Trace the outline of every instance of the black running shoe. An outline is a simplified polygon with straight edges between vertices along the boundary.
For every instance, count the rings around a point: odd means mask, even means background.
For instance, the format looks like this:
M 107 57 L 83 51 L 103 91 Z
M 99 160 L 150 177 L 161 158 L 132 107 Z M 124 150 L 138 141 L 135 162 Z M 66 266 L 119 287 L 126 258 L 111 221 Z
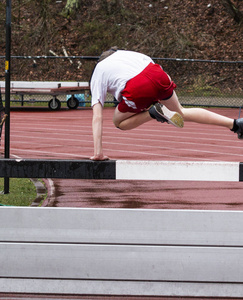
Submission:
M 149 110 L 150 116 L 155 119 L 159 122 L 166 122 L 175 126 L 175 127 L 182 128 L 183 128 L 184 124 L 184 121 L 182 117 L 179 113 L 172 111 L 171 111 L 163 105 L 159 103 L 154 104 Z
M 238 138 L 241 139 L 243 139 L 243 118 L 239 118 L 241 119 L 238 119 L 235 121 L 237 126 L 238 126 L 238 128 L 236 132 L 238 134 Z

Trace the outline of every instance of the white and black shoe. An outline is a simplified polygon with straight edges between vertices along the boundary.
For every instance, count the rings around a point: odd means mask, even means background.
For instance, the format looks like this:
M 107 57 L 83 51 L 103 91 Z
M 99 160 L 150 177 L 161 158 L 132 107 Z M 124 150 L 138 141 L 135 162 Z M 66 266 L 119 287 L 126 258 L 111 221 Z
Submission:
M 183 118 L 179 113 L 172 111 L 171 111 L 163 105 L 159 103 L 154 104 L 149 110 L 150 116 L 158 121 L 163 123 L 166 122 L 175 126 L 175 127 L 182 128 L 183 128 L 184 124 L 184 122 Z

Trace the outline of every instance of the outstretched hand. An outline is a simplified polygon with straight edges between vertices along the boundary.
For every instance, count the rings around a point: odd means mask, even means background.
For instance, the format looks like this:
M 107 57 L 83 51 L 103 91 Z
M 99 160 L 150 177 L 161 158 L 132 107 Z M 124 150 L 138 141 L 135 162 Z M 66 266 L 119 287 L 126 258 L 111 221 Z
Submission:
M 100 155 L 95 155 L 89 158 L 92 160 L 99 161 L 109 160 L 109 157 L 108 156 Z

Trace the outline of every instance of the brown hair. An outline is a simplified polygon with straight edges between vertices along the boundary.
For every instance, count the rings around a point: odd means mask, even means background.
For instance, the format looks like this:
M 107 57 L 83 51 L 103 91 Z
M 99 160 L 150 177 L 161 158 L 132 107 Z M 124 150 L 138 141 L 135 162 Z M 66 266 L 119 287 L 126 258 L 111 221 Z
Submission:
M 106 58 L 111 55 L 115 53 L 118 49 L 118 48 L 119 47 L 115 46 L 113 47 L 112 47 L 108 50 L 103 52 L 99 58 L 98 61 L 98 63 Z

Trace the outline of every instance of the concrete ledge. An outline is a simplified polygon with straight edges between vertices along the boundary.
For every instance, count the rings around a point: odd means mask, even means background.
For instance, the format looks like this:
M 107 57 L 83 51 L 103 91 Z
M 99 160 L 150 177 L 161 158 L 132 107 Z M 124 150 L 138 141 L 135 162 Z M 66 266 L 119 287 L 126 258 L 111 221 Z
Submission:
M 104 295 L 157 296 L 221 297 L 243 297 L 243 247 L 243 212 L 233 211 L 152 210 L 112 209 L 43 208 L 4 207 L 0 209 L 0 289 L 2 293 L 69 294 Z

